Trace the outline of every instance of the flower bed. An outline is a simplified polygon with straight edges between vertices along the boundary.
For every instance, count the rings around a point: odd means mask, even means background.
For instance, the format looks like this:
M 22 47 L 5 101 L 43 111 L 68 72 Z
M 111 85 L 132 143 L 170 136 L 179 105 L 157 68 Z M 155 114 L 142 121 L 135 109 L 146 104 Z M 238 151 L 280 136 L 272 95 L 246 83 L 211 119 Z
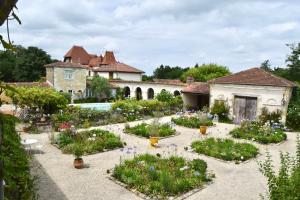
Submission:
M 84 152 L 84 154 L 91 154 L 106 151 L 104 150 L 109 150 L 121 147 L 123 147 L 123 143 L 121 142 L 120 138 L 114 135 L 114 134 L 104 130 L 96 129 L 98 130 L 94 130 L 82 132 L 74 134 L 73 135 L 70 131 L 66 131 L 59 134 L 55 139 L 54 143 L 61 149 L 63 153 L 73 153 L 74 149 L 79 146 Z
M 228 139 L 224 139 L 206 138 L 208 139 L 193 142 L 191 146 L 197 153 L 202 154 L 213 157 L 228 161 L 245 161 L 256 156 L 259 152 L 258 148 L 251 144 L 245 143 L 237 143 L 232 140 Z
M 178 125 L 190 128 L 199 128 L 201 126 L 212 126 L 213 124 L 212 120 L 205 118 L 207 119 L 200 119 L 197 117 L 189 117 L 181 116 L 183 117 L 176 118 L 172 118 L 171 121 Z
M 140 155 L 131 160 L 127 160 L 123 163 L 115 167 L 113 173 L 113 177 L 124 184 L 129 188 L 140 192 L 152 198 L 165 199 L 172 196 L 177 196 L 187 192 L 193 189 L 203 187 L 205 183 L 212 181 L 212 176 L 207 175 L 207 164 L 203 160 L 197 159 L 190 161 L 188 161 L 181 157 L 173 156 L 169 158 L 161 158 L 147 154 Z
M 275 128 L 268 125 L 260 126 L 259 123 L 255 122 L 246 122 L 242 123 L 240 128 L 236 128 L 230 132 L 230 136 L 231 134 L 234 138 L 238 138 L 245 139 L 255 141 L 259 143 L 265 144 L 274 143 L 278 143 L 283 141 L 287 139 L 287 135 L 279 128 Z
M 140 136 L 148 138 L 151 136 L 151 132 L 156 131 L 158 132 L 156 133 L 158 137 L 167 137 L 175 134 L 176 132 L 177 131 L 170 126 L 172 125 L 166 124 L 158 124 L 157 127 L 153 124 L 149 124 L 144 123 L 131 127 L 127 124 L 126 124 L 124 132 Z

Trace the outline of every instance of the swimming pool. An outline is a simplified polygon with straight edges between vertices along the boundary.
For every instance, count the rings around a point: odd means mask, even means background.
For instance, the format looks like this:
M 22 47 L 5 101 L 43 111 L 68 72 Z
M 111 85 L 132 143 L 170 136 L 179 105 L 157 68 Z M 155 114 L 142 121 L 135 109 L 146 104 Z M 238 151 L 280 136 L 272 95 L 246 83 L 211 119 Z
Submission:
M 107 111 L 111 109 L 112 103 L 82 103 L 78 104 L 68 104 L 74 106 L 79 106 L 81 108 L 87 108 L 97 110 Z

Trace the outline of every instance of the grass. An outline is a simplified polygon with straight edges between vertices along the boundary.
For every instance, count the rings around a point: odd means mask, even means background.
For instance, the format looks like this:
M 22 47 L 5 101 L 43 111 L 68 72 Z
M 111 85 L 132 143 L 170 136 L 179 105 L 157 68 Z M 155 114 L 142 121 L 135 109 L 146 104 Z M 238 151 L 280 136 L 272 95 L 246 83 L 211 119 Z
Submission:
M 259 143 L 265 144 L 274 143 L 278 143 L 283 141 L 287 139 L 287 135 L 280 129 L 276 129 L 272 128 L 269 126 L 262 126 L 258 125 L 258 123 L 253 122 L 246 125 L 244 125 L 231 131 L 230 134 L 232 137 L 237 138 L 245 139 L 255 141 Z
M 181 117 L 177 118 L 173 118 L 170 120 L 173 120 L 171 121 L 178 125 L 190 128 L 199 128 L 201 126 L 212 126 L 213 124 L 212 120 L 208 119 L 200 120 L 199 118 L 195 117 Z
M 153 129 L 153 124 L 149 124 L 143 123 L 135 126 L 131 127 L 127 124 L 125 127 L 125 132 L 128 133 L 144 137 L 149 138 Z M 176 133 L 176 130 L 172 128 L 169 124 L 159 124 L 156 130 L 157 130 L 157 136 L 160 137 L 165 137 L 173 135 Z
M 117 179 L 117 180 L 126 184 L 128 188 L 137 190 L 152 198 L 165 199 L 168 197 L 175 196 L 185 193 L 193 189 L 202 187 L 207 182 L 212 181 L 212 176 L 207 176 L 207 164 L 203 160 L 197 159 L 190 161 L 188 161 L 181 157 L 173 156 L 169 158 L 162 158 L 147 154 L 140 155 L 131 160 L 127 160 L 123 163 L 115 167 L 112 176 Z
M 96 129 L 98 130 L 94 130 L 77 133 L 76 135 L 72 135 L 71 132 L 67 131 L 64 132 L 59 134 L 57 138 L 56 137 L 55 142 L 59 147 L 63 153 L 73 153 L 74 150 L 76 146 L 82 148 L 84 152 L 84 154 L 92 154 L 100 152 L 102 152 L 105 150 L 109 150 L 121 147 L 123 147 L 123 143 L 121 142 L 120 138 L 114 135 L 114 134 L 104 130 Z
M 197 153 L 221 159 L 227 161 L 245 161 L 252 158 L 256 156 L 259 152 L 258 148 L 251 144 L 245 143 L 237 143 L 230 139 L 210 138 L 206 138 L 208 139 L 193 142 L 191 146 Z

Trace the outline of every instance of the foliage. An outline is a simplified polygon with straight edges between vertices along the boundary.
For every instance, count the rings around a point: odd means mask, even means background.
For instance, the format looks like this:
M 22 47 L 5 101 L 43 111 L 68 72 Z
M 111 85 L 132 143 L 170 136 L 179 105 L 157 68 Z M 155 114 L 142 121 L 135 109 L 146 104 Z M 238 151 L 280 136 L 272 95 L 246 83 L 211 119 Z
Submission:
M 156 68 L 153 73 L 153 78 L 160 79 L 178 79 L 182 76 L 184 72 L 185 72 L 190 68 L 183 68 L 176 66 L 177 67 L 172 67 L 168 66 L 160 65 L 160 67 Z
M 290 55 L 289 54 L 286 60 L 288 70 L 289 80 L 294 81 L 300 82 L 300 57 L 299 59 L 300 53 L 300 43 L 296 44 L 289 44 L 287 45 L 291 50 L 292 51 Z
M 265 60 L 265 61 L 261 63 L 260 68 L 266 71 L 271 72 L 272 71 L 271 67 L 270 62 L 269 60 Z
M 286 122 L 286 125 L 290 128 L 294 130 L 299 131 L 300 129 L 300 101 L 291 101 L 288 107 Z
M 48 64 L 54 61 L 45 51 L 36 47 L 31 47 L 25 48 L 21 46 L 16 46 L 14 53 L 10 50 L 0 51 L 0 68 L 1 80 L 8 82 L 30 82 L 39 80 L 46 75 L 46 70 L 44 65 Z
M 207 175 L 207 165 L 205 161 L 199 159 L 195 159 L 191 161 L 188 161 L 181 157 L 173 156 L 169 158 L 161 158 L 148 154 L 144 154 L 138 156 L 131 160 L 127 160 L 114 168 L 113 177 L 124 183 L 130 188 L 138 191 L 147 195 L 152 199 L 167 199 L 167 197 L 179 195 L 187 192 L 193 189 L 201 187 L 207 182 L 212 181 L 212 176 Z
M 275 123 L 280 123 L 282 112 L 278 109 L 275 111 L 271 112 L 265 107 L 263 107 L 261 111 L 261 113 L 259 117 L 258 116 L 259 120 L 259 123 L 262 125 L 266 124 L 264 123 L 269 123 L 271 125 Z
M 276 143 L 286 140 L 287 136 L 280 128 L 275 128 L 270 126 L 270 124 L 266 124 L 263 126 L 260 125 L 260 123 L 253 121 L 254 122 L 247 121 L 243 121 L 240 128 L 236 128 L 230 132 L 230 136 L 231 135 L 235 138 L 239 138 L 246 139 L 258 142 L 263 144 Z
M 94 76 L 91 82 L 91 89 L 93 93 L 99 100 L 105 98 L 110 98 L 111 94 L 111 91 L 109 83 L 107 79 L 103 77 L 99 76 Z
M 86 97 L 88 98 L 75 99 L 74 102 L 75 103 L 96 103 L 100 101 L 95 97 Z
M 213 157 L 219 158 L 223 160 L 230 161 L 245 161 L 256 156 L 259 152 L 258 148 L 251 144 L 245 143 L 237 143 L 232 140 L 228 139 L 212 138 L 208 138 L 200 141 L 194 141 L 191 146 L 197 153 L 204 154 Z
M 61 148 L 64 153 L 72 153 L 76 156 L 75 154 L 78 150 L 78 148 L 82 150 L 83 151 L 81 155 L 86 154 L 91 154 L 99 152 L 102 152 L 107 149 L 114 149 L 119 147 L 123 147 L 123 143 L 121 141 L 119 137 L 115 136 L 115 134 L 109 132 L 104 130 L 97 129 L 95 130 L 81 132 L 74 134 L 70 131 L 67 131 L 60 133 L 56 139 L 55 143 L 57 144 L 59 148 Z
M 275 172 L 271 156 L 269 152 L 267 152 L 267 157 L 265 161 L 259 163 L 260 170 L 265 177 L 267 178 L 268 182 L 268 196 L 270 200 L 282 200 L 280 199 L 291 200 L 300 199 L 300 140 L 298 135 L 297 142 L 297 148 L 295 157 L 290 157 L 289 153 L 283 154 L 285 153 L 280 153 L 281 165 L 278 173 Z
M 189 117 L 181 116 L 183 117 L 176 118 L 172 118 L 171 121 L 178 125 L 190 128 L 199 128 L 201 126 L 212 126 L 213 124 L 212 120 L 211 120 L 207 118 L 203 119 L 199 119 L 198 117 L 192 117 L 194 116 Z
M 215 64 L 204 64 L 200 66 L 195 68 L 191 68 L 182 75 L 181 80 L 186 81 L 188 76 L 189 76 L 193 77 L 195 81 L 198 81 L 205 82 L 212 79 L 228 75 L 230 74 L 230 72 L 227 67 Z
M 153 81 L 153 76 L 142 75 L 142 81 Z
M 13 99 L 14 104 L 18 105 L 23 108 L 26 107 L 33 109 L 39 108 L 38 109 L 43 113 L 54 113 L 61 109 L 65 108 L 67 104 L 67 100 L 61 93 L 57 92 L 51 88 L 33 87 L 17 87 L 16 90 L 18 92 L 12 92 L 8 91 L 7 90 L 6 95 Z
M 164 90 L 163 90 L 158 94 L 157 94 L 155 98 L 159 101 L 164 102 L 169 102 L 174 98 L 175 98 L 173 94 L 168 91 Z
M 172 128 L 169 124 L 161 124 L 155 125 L 157 124 L 150 124 L 142 123 L 132 127 L 128 126 L 125 126 L 125 132 L 136 135 L 149 138 L 151 135 L 153 136 L 153 134 L 150 133 L 154 131 L 155 131 L 159 137 L 164 137 L 168 136 L 173 135 L 175 134 L 176 130 Z
M 17 119 L 11 116 L 0 114 L 0 120 L 3 126 L 3 146 L 1 146 L 0 157 L 4 162 L 4 179 L 6 183 L 5 190 L 5 199 L 20 199 L 29 200 L 36 199 L 35 187 L 35 183 L 34 179 L 30 173 L 30 159 L 20 142 L 20 138 L 18 134 L 15 129 L 15 124 L 17 121 Z
M 73 152 L 72 152 L 76 159 L 77 159 L 81 158 L 84 154 L 84 152 L 81 146 L 82 145 L 76 144 L 74 145 L 73 146 Z
M 226 122 L 230 121 L 228 116 L 229 112 L 229 108 L 225 103 L 224 101 L 215 101 L 215 102 L 211 108 L 211 114 L 216 115 L 214 114 L 218 115 L 220 123 L 221 122 Z

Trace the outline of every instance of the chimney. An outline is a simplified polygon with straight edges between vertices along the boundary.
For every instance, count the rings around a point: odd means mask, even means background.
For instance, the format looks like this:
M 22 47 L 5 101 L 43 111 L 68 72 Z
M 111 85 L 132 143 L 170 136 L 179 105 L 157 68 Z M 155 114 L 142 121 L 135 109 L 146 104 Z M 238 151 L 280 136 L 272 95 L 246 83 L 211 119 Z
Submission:
M 194 78 L 192 76 L 188 76 L 186 82 L 188 84 L 190 84 L 194 82 Z

